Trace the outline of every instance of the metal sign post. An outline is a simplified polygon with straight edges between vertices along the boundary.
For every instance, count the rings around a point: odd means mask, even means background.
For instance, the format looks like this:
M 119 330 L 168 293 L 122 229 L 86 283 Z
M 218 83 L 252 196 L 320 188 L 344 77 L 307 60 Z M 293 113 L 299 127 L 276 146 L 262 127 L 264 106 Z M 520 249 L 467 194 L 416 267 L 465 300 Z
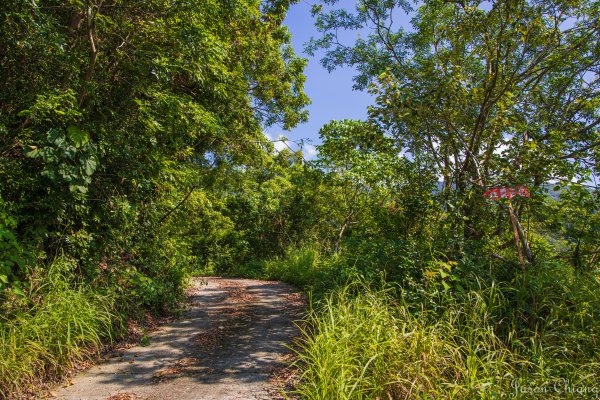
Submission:
M 487 199 L 498 202 L 502 199 L 508 199 L 508 208 L 510 220 L 514 235 L 516 247 L 520 264 L 523 272 L 526 270 L 526 266 L 523 253 L 524 253 L 529 263 L 533 263 L 533 255 L 527 242 L 526 236 L 515 214 L 511 199 L 517 196 L 526 197 L 530 197 L 530 193 L 526 187 L 522 186 L 517 186 L 513 188 L 510 187 L 494 188 L 487 191 L 482 195 Z

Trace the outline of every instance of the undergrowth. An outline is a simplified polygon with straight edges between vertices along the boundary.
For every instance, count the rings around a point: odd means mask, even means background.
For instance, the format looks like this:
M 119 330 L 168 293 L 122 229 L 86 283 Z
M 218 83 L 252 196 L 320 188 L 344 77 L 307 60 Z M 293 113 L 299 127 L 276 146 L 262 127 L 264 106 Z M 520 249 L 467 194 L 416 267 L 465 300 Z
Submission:
M 488 399 L 509 398 L 530 399 L 543 393 L 545 399 L 592 398 L 600 397 L 600 319 L 597 281 L 568 273 L 564 267 L 546 265 L 509 285 L 476 281 L 470 288 L 459 291 L 425 291 L 417 296 L 390 284 L 372 288 L 369 282 L 358 281 L 348 284 L 313 302 L 298 352 L 298 364 L 303 376 L 297 394 L 306 399 Z M 424 301 L 415 301 L 421 295 Z
M 14 310 L 11 316 L 6 315 L 0 316 L 0 398 L 17 397 L 49 379 L 56 378 L 67 369 L 99 350 L 103 344 L 113 339 L 120 317 L 114 314 L 115 306 L 113 297 L 109 295 L 102 295 L 83 284 L 74 283 L 60 269 L 61 265 L 69 261 L 61 260 L 53 263 L 53 268 L 42 278 L 35 282 L 35 287 L 28 295 L 29 302 Z
M 233 267 L 227 271 L 227 275 L 247 278 L 284 281 L 307 292 L 324 293 L 337 283 L 346 279 L 342 271 L 340 261 L 334 257 L 321 257 L 318 250 L 310 247 L 303 247 L 299 248 L 289 248 L 284 256 L 263 260 L 256 260 Z

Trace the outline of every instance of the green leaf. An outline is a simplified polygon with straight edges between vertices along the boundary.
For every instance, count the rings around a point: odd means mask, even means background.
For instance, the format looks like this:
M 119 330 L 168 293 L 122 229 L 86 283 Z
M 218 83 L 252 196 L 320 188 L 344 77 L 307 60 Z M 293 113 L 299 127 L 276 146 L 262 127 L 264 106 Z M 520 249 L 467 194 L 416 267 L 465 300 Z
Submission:
M 47 133 L 47 140 L 59 147 L 61 147 L 64 145 L 65 139 L 62 131 L 58 129 L 55 128 L 51 128 Z
M 25 152 L 25 156 L 31 158 L 37 158 L 41 156 L 41 150 L 34 146 L 29 146 L 29 150 L 28 148 Z
M 84 161 L 84 167 L 85 173 L 87 176 L 91 176 L 95 171 L 97 167 L 97 163 L 94 157 L 90 157 Z
M 88 192 L 88 187 L 83 185 L 69 185 L 69 188 L 71 192 L 77 192 L 84 193 L 84 194 Z
M 23 291 L 18 285 L 18 282 L 16 282 L 16 283 L 11 289 L 13 293 L 19 297 L 25 297 L 26 295 Z
M 80 147 L 87 143 L 89 140 L 89 134 L 86 132 L 74 126 L 69 126 L 67 129 L 67 134 L 69 138 L 74 144 L 76 147 Z

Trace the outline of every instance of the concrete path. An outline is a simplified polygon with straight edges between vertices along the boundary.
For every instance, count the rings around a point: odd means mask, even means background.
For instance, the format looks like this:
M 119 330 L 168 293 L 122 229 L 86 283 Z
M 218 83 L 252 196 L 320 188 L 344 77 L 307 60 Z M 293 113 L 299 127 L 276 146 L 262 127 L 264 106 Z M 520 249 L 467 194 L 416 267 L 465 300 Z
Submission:
M 55 398 L 62 400 L 154 400 L 163 399 L 184 400 L 272 399 L 280 398 L 270 379 L 283 365 L 290 352 L 286 347 L 297 332 L 293 321 L 301 317 L 304 306 L 301 296 L 293 291 L 291 287 L 282 283 L 240 279 L 210 278 L 197 278 L 193 282 L 189 292 L 192 306 L 183 318 L 162 327 L 151 334 L 149 345 L 133 347 L 105 363 L 96 366 L 74 378 L 71 385 L 55 392 Z

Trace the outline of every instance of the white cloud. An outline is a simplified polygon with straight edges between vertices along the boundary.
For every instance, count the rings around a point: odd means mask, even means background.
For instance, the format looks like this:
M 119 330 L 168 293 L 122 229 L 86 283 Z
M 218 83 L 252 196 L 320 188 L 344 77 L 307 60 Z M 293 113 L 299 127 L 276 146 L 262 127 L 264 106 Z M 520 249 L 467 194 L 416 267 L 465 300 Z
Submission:
M 305 159 L 309 160 L 317 158 L 318 154 L 317 148 L 313 145 L 306 143 L 300 143 L 288 140 L 284 135 L 277 135 L 276 137 L 272 134 L 266 132 L 262 132 L 267 140 L 273 143 L 276 154 L 277 153 L 285 149 L 291 149 L 292 151 L 296 151 L 301 150 Z
M 302 149 L 305 158 L 308 160 L 316 158 L 318 155 L 318 151 L 315 146 L 309 144 L 305 144 Z
M 280 136 L 279 135 L 274 143 L 274 145 L 276 152 L 279 152 L 283 150 L 288 148 L 288 146 L 291 147 L 292 143 L 288 142 L 290 141 L 285 141 L 285 137 L 281 135 Z
M 274 136 L 268 133 L 263 131 L 263 134 L 267 140 L 273 143 L 275 150 L 276 153 L 281 151 L 284 149 L 288 148 L 287 146 L 291 146 L 294 144 L 288 141 L 285 141 L 286 138 L 282 135 L 278 135 L 276 139 L 274 139 Z
M 501 144 L 501 145 L 497 147 L 494 151 L 494 153 L 498 155 L 501 155 L 510 148 L 509 147 L 507 144 Z

